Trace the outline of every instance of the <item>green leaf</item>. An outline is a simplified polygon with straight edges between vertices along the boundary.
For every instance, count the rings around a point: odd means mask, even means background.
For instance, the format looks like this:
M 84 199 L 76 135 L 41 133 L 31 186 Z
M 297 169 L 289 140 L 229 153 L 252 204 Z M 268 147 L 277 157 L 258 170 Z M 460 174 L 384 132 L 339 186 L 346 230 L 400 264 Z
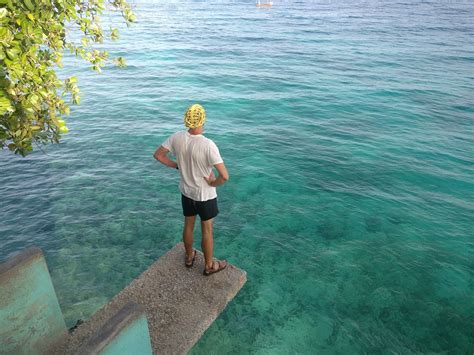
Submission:
M 114 59 L 115 64 L 120 67 L 124 67 L 126 66 L 125 59 L 122 57 L 118 57 Z
M 17 58 L 19 53 L 20 53 L 20 49 L 15 47 L 13 48 L 7 49 L 7 55 L 9 59 L 13 61 L 14 60 Z
M 119 37 L 119 32 L 117 28 L 116 28 L 112 30 L 110 36 L 111 39 L 113 40 L 117 40 Z
M 6 18 L 8 15 L 9 11 L 5 8 L 1 8 L 0 11 L 0 20 Z
M 28 10 L 33 11 L 35 10 L 35 6 L 32 0 L 23 0 L 24 3 L 28 9 Z
M 13 107 L 11 104 L 10 100 L 6 97 L 4 93 L 1 93 L 0 96 L 0 115 L 2 115 L 8 112 L 9 112 L 13 111 Z
M 32 105 L 36 106 L 38 103 L 39 99 L 38 95 L 34 94 L 33 94 L 29 96 L 29 100 L 28 100 Z

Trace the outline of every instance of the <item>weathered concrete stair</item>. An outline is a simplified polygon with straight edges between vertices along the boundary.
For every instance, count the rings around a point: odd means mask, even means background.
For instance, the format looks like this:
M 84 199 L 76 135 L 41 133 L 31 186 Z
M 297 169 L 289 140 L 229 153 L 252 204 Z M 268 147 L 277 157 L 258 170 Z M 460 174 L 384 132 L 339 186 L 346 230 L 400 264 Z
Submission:
M 129 302 L 134 302 L 142 306 L 146 313 L 153 351 L 156 354 L 186 354 L 222 311 L 230 300 L 235 296 L 246 281 L 246 272 L 231 265 L 224 270 L 211 276 L 203 276 L 204 260 L 202 252 L 198 252 L 193 267 L 188 269 L 184 265 L 184 244 L 179 243 L 152 265 L 118 294 L 107 304 L 83 324 L 79 326 L 61 347 L 54 352 L 73 354 L 80 352 L 81 346 L 97 333 L 104 324 Z

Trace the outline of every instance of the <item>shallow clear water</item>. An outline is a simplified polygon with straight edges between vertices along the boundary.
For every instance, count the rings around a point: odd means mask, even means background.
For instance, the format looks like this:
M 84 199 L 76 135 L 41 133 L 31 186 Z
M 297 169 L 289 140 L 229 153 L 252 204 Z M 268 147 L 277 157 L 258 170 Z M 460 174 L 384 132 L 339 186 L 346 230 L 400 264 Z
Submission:
M 100 75 L 88 70 L 82 62 L 67 57 L 64 75 L 78 73 L 83 100 L 68 119 L 71 131 L 60 145 L 50 146 L 24 159 L 0 152 L 0 209 L 1 259 L 33 244 L 43 248 L 68 325 L 89 316 L 180 239 L 182 221 L 176 171 L 162 167 L 151 157 L 155 149 L 168 135 L 182 127 L 182 114 L 190 103 L 201 102 L 208 112 L 207 133 L 219 146 L 232 178 L 219 192 L 220 214 L 216 221 L 216 256 L 226 258 L 248 272 L 248 283 L 196 345 L 192 353 L 303 353 L 438 352 L 471 353 L 474 349 L 473 245 L 474 81 L 474 4 L 468 1 L 366 2 L 345 1 L 275 2 L 273 9 L 256 9 L 253 1 L 135 3 L 139 22 L 121 33 L 121 41 L 106 45 L 113 55 L 125 55 L 129 64 L 126 69 L 110 68 Z

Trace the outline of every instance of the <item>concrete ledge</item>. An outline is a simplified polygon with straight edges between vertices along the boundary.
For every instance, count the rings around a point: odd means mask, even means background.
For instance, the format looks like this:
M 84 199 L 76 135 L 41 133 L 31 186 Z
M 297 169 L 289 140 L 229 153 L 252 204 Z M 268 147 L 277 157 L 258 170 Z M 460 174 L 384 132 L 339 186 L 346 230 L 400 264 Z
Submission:
M 16 272 L 19 270 L 22 265 L 31 262 L 36 259 L 44 257 L 42 252 L 40 248 L 34 247 L 30 247 L 12 257 L 8 259 L 4 262 L 0 264 L 0 282 L 2 282 L 5 278 L 9 277 L 9 273 Z
M 42 251 L 38 248 L 34 247 L 25 250 L 0 265 L 0 354 L 25 354 L 46 352 L 51 347 L 55 346 L 66 336 L 67 331 L 63 317 Z
M 104 324 L 104 326 L 85 344 L 77 352 L 82 355 L 99 354 L 112 354 L 116 355 L 120 353 L 129 354 L 152 354 L 151 346 L 146 317 L 143 308 L 135 303 L 129 302 L 116 314 Z
M 186 354 L 222 311 L 230 300 L 234 297 L 246 281 L 246 273 L 230 264 L 227 269 L 208 277 L 202 275 L 204 264 L 203 254 L 198 251 L 193 268 L 187 269 L 184 265 L 185 252 L 183 244 L 179 243 L 152 265 L 86 322 L 79 327 L 70 338 L 66 346 L 57 348 L 55 352 L 73 354 L 77 353 L 81 345 L 98 333 L 101 327 L 128 302 L 134 302 L 143 306 L 147 316 L 153 350 L 154 354 Z

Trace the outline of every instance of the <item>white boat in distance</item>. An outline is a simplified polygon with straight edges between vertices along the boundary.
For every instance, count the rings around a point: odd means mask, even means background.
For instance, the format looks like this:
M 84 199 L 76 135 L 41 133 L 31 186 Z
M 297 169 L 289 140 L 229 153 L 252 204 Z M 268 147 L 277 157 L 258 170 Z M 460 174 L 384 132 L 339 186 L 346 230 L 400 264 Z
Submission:
M 261 2 L 261 0 L 257 0 L 256 6 L 259 7 L 272 7 L 273 5 L 273 1 L 269 1 Z

